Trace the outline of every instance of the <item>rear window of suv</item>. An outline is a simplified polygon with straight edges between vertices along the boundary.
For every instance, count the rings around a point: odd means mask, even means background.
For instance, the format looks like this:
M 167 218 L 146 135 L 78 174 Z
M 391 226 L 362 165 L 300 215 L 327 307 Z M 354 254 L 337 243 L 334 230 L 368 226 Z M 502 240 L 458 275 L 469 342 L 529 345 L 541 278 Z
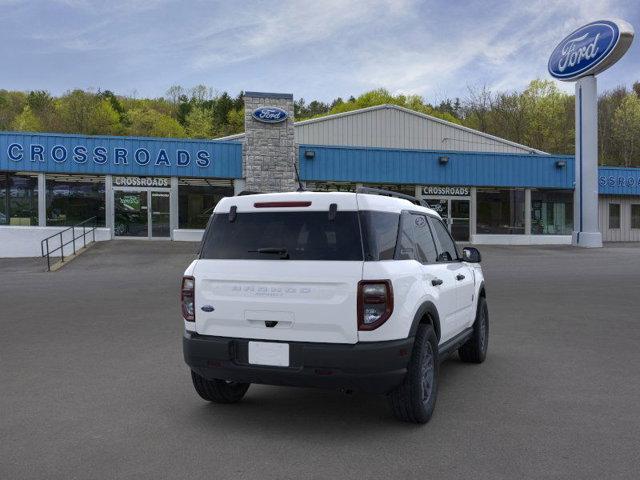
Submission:
M 238 213 L 234 221 L 230 223 L 228 214 L 215 214 L 205 233 L 200 254 L 201 259 L 237 259 L 260 260 L 288 259 L 295 260 L 322 260 L 365 261 L 393 260 L 397 241 L 400 214 L 396 213 L 373 211 L 337 211 L 334 219 L 330 221 L 328 212 L 282 212 Z
M 337 211 L 334 219 L 330 220 L 328 211 L 315 211 L 313 212 L 249 212 L 238 213 L 232 223 L 228 214 L 215 214 L 205 234 L 200 254 L 201 259 L 228 259 L 269 260 L 288 259 L 292 260 L 363 261 L 363 252 L 357 211 Z

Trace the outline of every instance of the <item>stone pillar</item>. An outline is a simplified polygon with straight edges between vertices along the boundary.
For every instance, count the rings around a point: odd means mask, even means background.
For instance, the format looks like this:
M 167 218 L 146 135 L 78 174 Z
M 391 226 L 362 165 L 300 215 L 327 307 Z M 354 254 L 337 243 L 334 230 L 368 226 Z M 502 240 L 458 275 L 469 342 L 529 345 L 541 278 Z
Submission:
M 243 152 L 243 175 L 245 179 L 245 189 L 249 191 L 268 192 L 295 191 L 298 186 L 296 179 L 294 164 L 297 163 L 297 154 L 294 136 L 294 121 L 293 94 L 287 94 L 250 92 L 245 92 L 244 98 L 245 110 L 245 140 Z M 256 120 L 252 115 L 255 110 L 262 107 L 276 107 L 287 112 L 287 119 L 276 123 L 267 123 Z
M 234 196 L 236 196 L 241 192 L 246 190 L 246 183 L 244 179 L 234 179 L 233 182 Z

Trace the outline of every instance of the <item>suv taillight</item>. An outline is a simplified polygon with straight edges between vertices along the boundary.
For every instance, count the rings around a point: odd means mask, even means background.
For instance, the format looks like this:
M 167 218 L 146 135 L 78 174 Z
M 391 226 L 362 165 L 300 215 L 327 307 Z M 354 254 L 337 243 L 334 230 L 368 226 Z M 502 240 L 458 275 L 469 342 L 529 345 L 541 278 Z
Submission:
M 358 330 L 373 330 L 377 328 L 385 322 L 390 317 L 393 310 L 393 294 L 392 285 L 390 280 L 365 280 L 358 283 L 358 302 L 357 306 L 358 312 Z
M 181 293 L 181 305 L 183 317 L 186 321 L 195 321 L 195 279 L 191 276 L 184 276 L 182 280 Z

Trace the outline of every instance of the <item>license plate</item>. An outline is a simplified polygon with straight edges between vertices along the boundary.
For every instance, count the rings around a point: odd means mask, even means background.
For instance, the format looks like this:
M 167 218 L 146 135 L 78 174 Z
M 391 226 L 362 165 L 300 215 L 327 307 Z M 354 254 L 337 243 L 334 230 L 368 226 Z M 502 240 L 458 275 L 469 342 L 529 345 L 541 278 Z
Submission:
M 286 367 L 289 367 L 289 343 L 260 342 L 250 341 L 248 344 L 248 360 L 250 364 Z

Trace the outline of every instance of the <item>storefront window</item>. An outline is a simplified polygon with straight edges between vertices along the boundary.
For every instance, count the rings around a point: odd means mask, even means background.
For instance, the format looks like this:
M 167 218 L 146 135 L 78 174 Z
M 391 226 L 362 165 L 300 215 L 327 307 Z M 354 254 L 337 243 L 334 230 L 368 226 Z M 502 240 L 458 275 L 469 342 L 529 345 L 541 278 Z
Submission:
M 573 229 L 573 192 L 566 190 L 532 190 L 531 195 L 531 234 L 570 235 Z
M 38 186 L 37 175 L 33 174 L 27 174 L 0 172 L 0 224 L 18 226 L 38 226 Z
M 634 229 L 640 229 L 640 204 L 631 204 L 631 228 Z
M 610 203 L 609 206 L 609 229 L 620 229 L 620 204 L 614 203 Z
M 105 179 L 101 176 L 78 176 L 46 175 L 46 200 L 47 210 L 46 225 L 51 226 L 68 226 L 75 225 L 96 216 L 96 226 L 105 226 Z
M 477 189 L 477 234 L 524 234 L 524 189 Z
M 231 181 L 220 180 L 180 179 L 178 188 L 179 206 L 179 228 L 184 229 L 204 229 L 211 214 L 215 206 L 223 197 L 234 196 L 234 191 Z

